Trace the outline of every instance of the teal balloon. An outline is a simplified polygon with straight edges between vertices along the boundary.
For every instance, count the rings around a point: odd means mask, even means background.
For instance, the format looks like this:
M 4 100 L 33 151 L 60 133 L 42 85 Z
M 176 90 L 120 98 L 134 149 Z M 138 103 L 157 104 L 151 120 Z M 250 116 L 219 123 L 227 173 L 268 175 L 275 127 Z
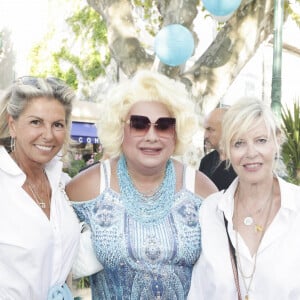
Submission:
M 216 16 L 225 16 L 230 14 L 234 12 L 240 5 L 242 0 L 202 0 L 204 6 L 207 11 Z
M 177 66 L 182 64 L 190 58 L 194 51 L 194 39 L 190 31 L 185 27 L 179 24 L 174 24 L 163 27 L 158 33 L 155 38 L 154 43 L 154 50 L 158 58 L 165 64 L 172 66 Z

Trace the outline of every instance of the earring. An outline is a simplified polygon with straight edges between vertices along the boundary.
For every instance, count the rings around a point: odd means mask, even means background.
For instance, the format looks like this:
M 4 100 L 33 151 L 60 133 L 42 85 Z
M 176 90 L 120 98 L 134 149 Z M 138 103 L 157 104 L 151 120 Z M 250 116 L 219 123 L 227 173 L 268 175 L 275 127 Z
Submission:
M 15 147 L 16 143 L 15 138 L 11 136 L 10 141 L 10 148 L 11 152 L 14 152 L 15 151 Z

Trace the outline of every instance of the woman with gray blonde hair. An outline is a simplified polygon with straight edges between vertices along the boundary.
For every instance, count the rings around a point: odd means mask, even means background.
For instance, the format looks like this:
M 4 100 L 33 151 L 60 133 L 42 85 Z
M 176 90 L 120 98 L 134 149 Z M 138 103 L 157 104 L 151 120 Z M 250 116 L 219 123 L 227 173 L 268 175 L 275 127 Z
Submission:
M 257 99 L 247 98 L 239 101 L 230 108 L 225 114 L 222 125 L 223 130 L 221 141 L 221 146 L 225 156 L 237 174 L 237 178 L 226 191 L 219 192 L 207 198 L 201 208 L 200 215 L 200 223 L 202 230 L 202 255 L 194 267 L 189 300 L 250 299 L 262 300 L 269 299 L 282 299 L 289 300 L 300 299 L 300 286 L 298 276 L 300 265 L 300 237 L 299 233 L 300 223 L 300 203 L 299 199 L 300 187 L 285 181 L 276 174 L 276 167 L 280 149 L 281 135 L 280 125 L 272 112 L 270 107 Z
M 111 158 L 78 174 L 66 187 L 66 191 L 80 220 L 86 222 L 91 229 L 93 246 L 98 260 L 103 265 L 103 270 L 91 276 L 92 299 L 159 299 L 163 300 L 176 299 L 186 299 L 190 284 L 192 266 L 201 253 L 201 234 L 197 216 L 202 200 L 217 190 L 214 184 L 202 173 L 184 165 L 171 156 L 183 154 L 190 142 L 197 126 L 197 121 L 194 111 L 194 106 L 189 99 L 184 85 L 159 73 L 148 71 L 138 71 L 134 77 L 121 83 L 112 89 L 104 102 L 99 124 L 100 135 L 105 154 Z
M 62 81 L 54 78 L 41 78 L 26 76 L 18 79 L 9 87 L 0 103 L 0 238 L 0 298 L 17 300 L 26 299 L 36 300 L 47 299 L 73 299 L 70 291 L 66 284 L 66 280 L 71 268 L 78 246 L 80 229 L 77 218 L 64 193 L 64 187 L 69 178 L 62 170 L 62 163 L 58 155 L 68 143 L 70 120 L 73 100 L 75 96 L 74 92 Z

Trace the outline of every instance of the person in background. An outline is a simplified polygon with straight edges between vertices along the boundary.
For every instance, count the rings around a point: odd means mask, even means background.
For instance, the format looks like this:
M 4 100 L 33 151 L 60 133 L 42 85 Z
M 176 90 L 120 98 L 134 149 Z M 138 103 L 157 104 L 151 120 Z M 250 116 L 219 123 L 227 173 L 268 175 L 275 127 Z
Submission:
M 104 102 L 99 129 L 104 151 L 110 158 L 79 173 L 66 187 L 66 191 L 80 220 L 88 224 L 92 232 L 92 241 L 98 260 L 103 265 L 103 270 L 91 276 L 92 299 L 159 299 L 164 300 L 186 299 L 190 284 L 192 269 L 201 252 L 201 237 L 198 219 L 198 212 L 203 199 L 217 190 L 216 186 L 202 173 L 184 165 L 171 157 L 183 154 L 196 129 L 197 125 L 194 108 L 182 83 L 177 82 L 159 73 L 144 70 L 137 72 L 132 79 L 124 81 L 112 89 Z
M 61 81 L 54 78 L 45 79 L 27 76 L 16 80 L 7 91 L 0 103 L 0 207 L 0 298 L 18 300 L 73 299 L 71 294 L 65 282 L 69 273 L 78 247 L 80 231 L 78 220 L 64 192 L 65 183 L 69 180 L 68 176 L 62 172 L 62 163 L 58 155 L 68 143 L 69 127 L 73 100 L 75 96 L 72 90 Z
M 204 144 L 205 152 L 210 151 L 202 158 L 200 163 L 199 170 L 208 176 L 215 184 L 219 190 L 227 189 L 228 187 L 236 177 L 236 174 L 232 167 L 233 166 L 226 167 L 226 163 L 222 156 L 219 145 L 220 140 L 222 131 L 222 125 L 221 125 L 223 117 L 228 108 L 226 107 L 219 107 L 221 108 L 216 108 L 207 115 L 204 121 Z M 212 151 L 209 150 L 215 149 Z
M 300 223 L 300 203 L 299 199 L 300 187 L 287 182 L 280 178 L 275 171 L 277 162 L 280 156 L 280 144 L 282 140 L 280 127 L 270 108 L 261 101 L 250 98 L 245 98 L 233 105 L 225 114 L 222 125 L 227 130 L 222 132 L 221 148 L 237 174 L 236 178 L 226 191 L 221 191 L 207 198 L 201 207 L 200 214 L 200 223 L 202 231 L 202 252 L 200 258 L 194 267 L 189 300 L 250 299 L 262 300 L 269 299 L 282 299 L 289 300 L 300 299 L 300 285 L 298 277 L 300 266 L 300 237 L 299 233 Z

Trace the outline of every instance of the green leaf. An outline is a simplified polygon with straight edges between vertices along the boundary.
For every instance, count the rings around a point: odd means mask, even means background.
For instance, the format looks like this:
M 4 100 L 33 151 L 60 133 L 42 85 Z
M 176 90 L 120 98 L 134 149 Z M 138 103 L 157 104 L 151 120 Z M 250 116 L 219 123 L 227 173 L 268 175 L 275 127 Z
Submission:
M 282 158 L 287 168 L 288 173 L 289 177 L 288 180 L 293 183 L 300 184 L 300 178 L 299 174 L 300 164 L 300 110 L 299 99 L 295 99 L 292 109 L 287 108 L 289 107 L 282 108 L 282 114 L 281 112 L 282 120 L 282 128 L 284 133 L 286 137 L 286 140 L 282 146 Z

